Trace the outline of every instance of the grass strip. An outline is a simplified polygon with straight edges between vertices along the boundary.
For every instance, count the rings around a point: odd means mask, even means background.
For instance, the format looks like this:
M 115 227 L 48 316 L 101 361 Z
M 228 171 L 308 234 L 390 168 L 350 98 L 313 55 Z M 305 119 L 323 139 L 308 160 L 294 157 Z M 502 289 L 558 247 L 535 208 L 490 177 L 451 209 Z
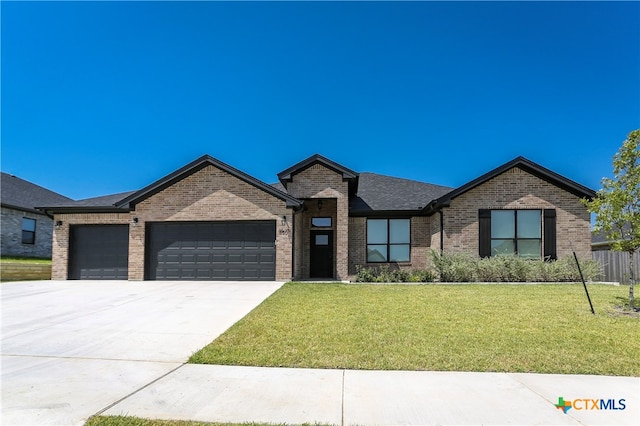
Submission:
M 85 424 L 85 426 L 288 426 L 285 424 L 279 424 L 257 423 L 250 422 L 246 423 L 230 423 L 208 422 L 173 420 L 166 420 L 148 419 L 130 416 L 92 416 Z M 310 425 L 306 423 L 301 426 L 322 426 L 318 424 Z

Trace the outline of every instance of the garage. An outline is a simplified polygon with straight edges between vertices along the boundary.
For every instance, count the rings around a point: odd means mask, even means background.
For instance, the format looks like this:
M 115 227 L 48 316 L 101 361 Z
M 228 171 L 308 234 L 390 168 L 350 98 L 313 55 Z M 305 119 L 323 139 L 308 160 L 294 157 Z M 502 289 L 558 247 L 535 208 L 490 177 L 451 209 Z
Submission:
M 276 221 L 216 221 L 214 222 L 175 222 L 147 223 L 146 235 L 147 235 L 146 279 L 157 280 L 275 280 L 275 251 Z
M 128 225 L 72 225 L 70 229 L 70 236 L 69 279 L 92 280 L 128 280 L 128 259 L 129 229 Z

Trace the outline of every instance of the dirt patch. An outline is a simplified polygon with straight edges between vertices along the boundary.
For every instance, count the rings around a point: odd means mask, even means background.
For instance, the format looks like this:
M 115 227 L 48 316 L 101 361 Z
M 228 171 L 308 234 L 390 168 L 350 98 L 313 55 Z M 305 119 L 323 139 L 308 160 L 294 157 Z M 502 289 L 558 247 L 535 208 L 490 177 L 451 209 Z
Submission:
M 640 311 L 635 311 L 631 310 L 628 306 L 614 306 L 610 315 L 616 317 L 620 316 L 625 317 L 631 317 L 640 319 Z

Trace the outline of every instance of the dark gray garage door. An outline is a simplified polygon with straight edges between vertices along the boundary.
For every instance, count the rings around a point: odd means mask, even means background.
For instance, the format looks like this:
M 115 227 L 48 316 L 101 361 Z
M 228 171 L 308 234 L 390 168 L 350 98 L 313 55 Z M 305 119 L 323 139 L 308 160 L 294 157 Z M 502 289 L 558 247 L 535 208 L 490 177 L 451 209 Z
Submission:
M 128 252 L 129 230 L 128 225 L 71 225 L 70 230 L 69 275 L 69 279 L 90 279 L 94 280 L 105 279 L 128 279 Z
M 149 223 L 147 230 L 147 266 L 146 271 L 147 279 L 156 280 L 275 280 L 275 221 L 234 221 L 232 222 L 179 222 Z

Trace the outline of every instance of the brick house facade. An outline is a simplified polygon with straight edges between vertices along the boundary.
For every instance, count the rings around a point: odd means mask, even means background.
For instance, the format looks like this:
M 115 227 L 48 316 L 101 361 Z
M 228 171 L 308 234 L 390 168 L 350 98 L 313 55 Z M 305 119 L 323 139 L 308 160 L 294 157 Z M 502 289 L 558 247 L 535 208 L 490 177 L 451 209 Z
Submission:
M 50 206 L 42 209 L 54 215 L 53 246 L 53 279 L 117 278 L 142 279 L 263 280 L 314 279 L 347 280 L 362 266 L 388 265 L 393 268 L 421 269 L 428 267 L 429 251 L 468 252 L 483 256 L 505 253 L 552 259 L 569 254 L 571 243 L 581 257 L 590 256 L 590 216 L 580 200 L 595 196 L 593 191 L 521 157 L 503 165 L 459 188 L 450 188 L 369 173 L 357 173 L 320 155 L 315 155 L 277 174 L 280 183 L 268 185 L 207 155 L 136 192 Z
M 74 202 L 71 199 L 13 175 L 1 173 L 0 187 L 1 191 L 0 244 L 0 255 L 7 256 L 38 258 L 51 258 L 52 252 L 53 219 L 35 207 L 55 203 L 63 203 Z

